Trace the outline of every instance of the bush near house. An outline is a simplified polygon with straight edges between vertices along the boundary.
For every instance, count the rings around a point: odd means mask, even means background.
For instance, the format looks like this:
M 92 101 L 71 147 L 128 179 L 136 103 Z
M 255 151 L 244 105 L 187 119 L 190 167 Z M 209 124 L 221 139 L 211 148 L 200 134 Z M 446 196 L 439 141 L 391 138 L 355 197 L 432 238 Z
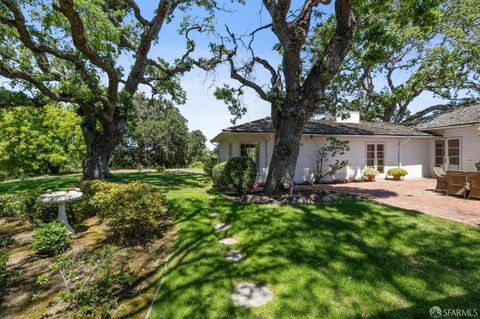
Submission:
M 218 188 L 227 188 L 227 185 L 224 177 L 225 177 L 224 173 L 227 162 L 222 162 L 213 166 L 211 175 L 214 186 Z
M 253 189 L 253 187 L 257 173 L 256 165 L 255 161 L 251 158 L 247 156 L 241 156 L 232 158 L 226 163 L 224 172 L 225 180 L 227 186 L 230 190 L 242 195 Z
M 162 219 L 166 214 L 165 197 L 151 184 L 139 182 L 132 182 L 125 184 L 101 183 L 96 185 L 92 188 L 103 188 L 102 190 L 95 193 L 90 201 L 91 204 L 98 213 L 101 219 L 106 221 L 111 228 L 114 236 L 128 243 L 143 241 L 152 235 L 154 230 L 159 226 Z
M 63 252 L 67 248 L 69 244 L 67 239 L 68 235 L 66 226 L 64 224 L 57 222 L 53 222 L 44 224 L 34 229 L 32 237 L 32 248 L 40 254 L 44 255 L 53 256 Z
M 218 156 L 215 154 L 209 154 L 204 158 L 203 163 L 203 169 L 206 175 L 212 177 L 212 175 L 213 167 L 218 164 Z

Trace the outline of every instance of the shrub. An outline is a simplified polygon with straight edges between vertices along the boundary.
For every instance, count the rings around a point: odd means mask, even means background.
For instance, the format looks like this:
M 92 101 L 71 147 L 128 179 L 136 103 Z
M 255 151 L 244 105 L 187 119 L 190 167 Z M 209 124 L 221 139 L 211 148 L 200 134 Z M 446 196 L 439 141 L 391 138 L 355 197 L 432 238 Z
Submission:
M 192 168 L 202 168 L 203 170 L 204 166 L 204 163 L 200 161 L 196 161 L 194 162 L 193 162 L 187 167 Z
M 34 225 L 55 220 L 57 213 L 57 207 L 54 205 L 47 205 L 38 201 L 38 196 L 44 192 L 36 189 L 32 191 L 27 191 L 0 196 L 0 217 L 11 217 L 18 218 L 29 221 Z
M 154 186 L 146 183 L 136 182 L 131 182 L 127 184 L 110 184 L 108 189 L 96 193 L 90 202 L 100 215 L 101 219 L 106 221 L 111 228 L 114 235 L 119 238 L 127 242 L 142 240 L 151 235 L 159 224 L 160 219 L 166 215 L 165 198 Z
M 226 164 L 228 162 L 223 162 L 218 164 L 217 164 L 213 167 L 212 172 L 212 180 L 214 184 L 215 187 L 220 188 L 227 188 L 227 185 L 225 181 L 225 177 L 224 173 Z
M 5 172 L 0 171 L 0 182 L 2 182 L 6 180 L 8 176 L 7 175 Z
M 0 248 L 0 301 L 3 296 L 5 292 L 7 276 L 7 268 L 6 270 L 7 263 L 9 259 L 9 254 L 7 249 Z
M 480 162 L 478 162 L 476 163 L 475 164 L 476 171 L 480 171 Z
M 364 176 L 375 176 L 379 175 L 379 171 L 376 168 L 370 167 L 364 170 Z
M 33 230 L 32 241 L 32 248 L 40 254 L 45 255 L 53 256 L 63 252 L 68 246 L 68 241 L 67 239 L 68 235 L 66 226 L 64 224 L 57 222 L 52 222 L 50 223 L 44 224 L 38 227 Z
M 216 154 L 211 154 L 207 156 L 206 157 L 203 162 L 203 169 L 205 173 L 206 174 L 211 177 L 212 177 L 213 167 L 217 165 L 218 163 L 218 158 Z
M 391 168 L 393 169 L 389 169 L 387 173 L 391 176 L 399 176 L 404 177 L 404 176 L 408 175 L 408 173 L 405 169 L 401 168 Z
M 254 183 L 256 178 L 257 172 L 256 164 L 254 160 L 247 156 L 243 156 L 241 157 L 235 157 L 230 159 L 225 166 L 224 176 L 227 187 L 231 190 L 237 193 L 242 195 L 251 190 L 252 190 Z
M 161 165 L 162 166 L 157 166 L 156 169 L 156 171 L 160 173 L 165 171 L 166 167 L 165 169 L 165 166 Z

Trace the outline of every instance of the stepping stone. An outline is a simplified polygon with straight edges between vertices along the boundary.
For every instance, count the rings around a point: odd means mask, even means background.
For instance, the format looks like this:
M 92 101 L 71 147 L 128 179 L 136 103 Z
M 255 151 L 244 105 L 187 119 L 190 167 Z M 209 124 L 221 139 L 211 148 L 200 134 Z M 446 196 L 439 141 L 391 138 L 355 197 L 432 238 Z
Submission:
M 243 258 L 244 260 L 245 254 L 242 254 L 240 251 L 234 250 L 230 250 L 230 251 L 226 253 L 225 258 L 233 262 L 240 262 Z
M 219 239 L 219 243 L 226 245 L 232 245 L 237 243 L 237 240 L 235 238 L 231 237 L 227 237 L 225 238 L 224 238 L 220 240 Z
M 235 287 L 233 292 L 231 298 L 235 306 L 240 307 L 258 307 L 264 305 L 270 301 L 273 297 L 273 293 L 267 288 L 263 284 L 255 283 L 240 283 Z
M 220 223 L 219 223 L 215 225 L 215 229 L 220 230 L 226 231 L 227 230 L 231 228 L 232 226 L 232 225 L 222 222 Z

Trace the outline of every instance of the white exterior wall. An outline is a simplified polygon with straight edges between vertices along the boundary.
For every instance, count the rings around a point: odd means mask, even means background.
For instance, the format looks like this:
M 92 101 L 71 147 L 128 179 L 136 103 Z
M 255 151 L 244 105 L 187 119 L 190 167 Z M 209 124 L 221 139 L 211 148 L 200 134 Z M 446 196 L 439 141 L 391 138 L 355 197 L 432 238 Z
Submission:
M 403 143 L 400 147 L 401 152 L 400 161 L 401 166 L 406 169 L 409 173 L 406 178 L 430 177 L 432 161 L 431 150 L 432 138 L 416 138 L 380 137 L 368 136 L 364 137 L 356 136 L 351 137 L 336 137 L 342 140 L 349 140 L 350 151 L 343 155 L 336 157 L 340 160 L 348 160 L 349 164 L 346 168 L 336 174 L 333 179 L 343 180 L 349 178 L 358 179 L 363 176 L 363 171 L 366 166 L 366 145 L 372 143 L 385 144 L 385 170 L 399 166 L 399 159 L 398 152 L 399 148 L 399 143 Z M 248 143 L 259 144 L 259 169 L 258 180 L 266 179 L 266 172 L 272 156 L 273 148 L 273 134 L 238 134 L 231 137 L 219 143 L 220 155 L 220 161 L 225 161 L 229 159 L 229 144 L 232 144 L 233 156 L 240 156 L 240 143 Z M 297 162 L 295 173 L 295 183 L 301 183 L 306 179 L 311 179 L 316 171 L 316 155 L 321 146 L 325 144 L 327 140 L 327 136 L 319 136 L 305 135 L 302 139 L 299 156 Z M 328 162 L 323 165 L 328 168 Z M 332 164 L 336 159 L 331 159 Z M 386 177 L 382 174 L 379 178 Z
M 476 162 L 480 162 L 480 131 L 477 125 L 472 125 L 468 126 L 455 128 L 447 128 L 443 130 L 437 130 L 433 131 L 436 135 L 441 135 L 445 138 L 460 138 L 461 142 L 461 170 L 470 171 L 474 171 L 474 165 Z M 431 150 L 432 166 L 435 153 L 434 143 L 432 140 L 431 145 Z

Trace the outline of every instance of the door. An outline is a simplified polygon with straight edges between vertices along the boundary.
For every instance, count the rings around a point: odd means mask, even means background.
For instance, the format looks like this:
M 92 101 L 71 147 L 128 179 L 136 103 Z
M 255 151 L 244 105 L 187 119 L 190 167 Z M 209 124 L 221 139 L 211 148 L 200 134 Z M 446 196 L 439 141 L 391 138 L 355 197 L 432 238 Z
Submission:
M 457 171 L 461 170 L 461 140 L 458 138 L 448 138 L 450 139 L 446 139 L 446 155 L 445 162 L 446 170 L 453 171 Z
M 367 144 L 367 167 L 373 167 L 377 169 L 380 173 L 380 177 L 385 177 L 385 144 Z

